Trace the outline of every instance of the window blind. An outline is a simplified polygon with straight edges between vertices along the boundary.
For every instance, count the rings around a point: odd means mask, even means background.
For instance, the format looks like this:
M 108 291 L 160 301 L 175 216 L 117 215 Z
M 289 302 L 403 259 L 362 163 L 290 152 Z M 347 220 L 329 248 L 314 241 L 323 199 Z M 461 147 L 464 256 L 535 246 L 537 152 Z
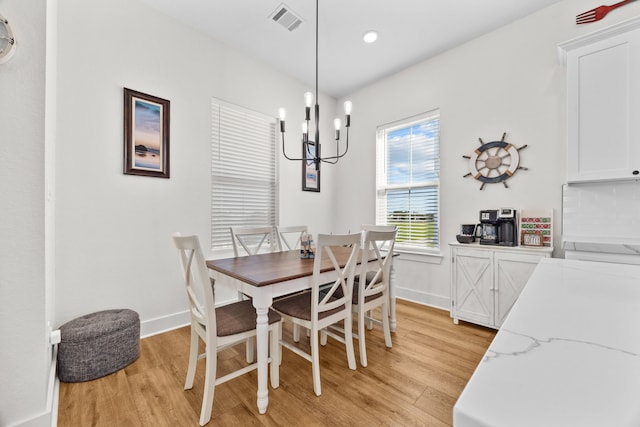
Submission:
M 211 240 L 213 249 L 232 248 L 229 227 L 239 225 L 245 226 L 268 225 L 276 226 L 277 220 L 277 190 L 278 186 L 276 144 L 276 119 L 214 98 L 212 102 L 211 191 Z
M 383 126 L 377 128 L 376 207 L 376 223 L 380 225 L 395 225 L 399 228 L 396 243 L 398 249 L 413 250 L 435 250 L 439 248 L 439 201 L 440 157 L 439 153 L 440 119 L 439 109 Z

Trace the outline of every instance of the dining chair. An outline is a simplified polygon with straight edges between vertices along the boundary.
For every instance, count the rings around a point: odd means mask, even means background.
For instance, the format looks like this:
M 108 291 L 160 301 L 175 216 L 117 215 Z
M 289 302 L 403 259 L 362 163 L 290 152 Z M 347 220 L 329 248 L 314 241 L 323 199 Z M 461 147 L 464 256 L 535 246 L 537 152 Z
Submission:
M 300 249 L 302 237 L 306 234 L 308 234 L 308 227 L 305 225 L 298 226 L 276 226 L 276 233 L 278 241 L 279 251 L 293 250 Z
M 355 370 L 356 366 L 352 334 L 352 320 L 351 301 L 355 269 L 358 259 L 360 248 L 360 234 L 336 235 L 318 234 L 313 271 L 312 287 L 310 291 L 284 298 L 274 302 L 272 307 L 286 320 L 310 330 L 310 353 L 306 352 L 294 344 L 281 339 L 279 344 L 311 362 L 312 368 L 314 391 L 316 395 L 321 396 L 319 349 L 319 332 L 333 324 L 343 321 L 346 333 L 342 336 L 329 331 L 325 332 L 331 337 L 345 344 L 349 369 Z M 345 266 L 341 268 L 334 255 L 334 248 L 344 246 L 351 246 L 350 256 Z M 327 258 L 331 261 L 332 270 L 336 272 L 336 279 L 328 284 L 321 277 L 321 266 Z M 335 296 L 340 293 L 340 297 Z
M 249 255 L 255 255 L 264 252 L 274 252 L 277 250 L 273 232 L 273 227 L 269 225 L 261 225 L 259 226 L 231 226 L 230 229 L 234 254 L 235 257 Z M 248 339 L 246 345 L 246 359 L 248 363 L 252 363 L 254 359 L 255 349 L 255 343 L 253 339 Z M 238 299 L 250 299 L 241 292 L 238 292 Z
M 303 236 L 308 233 L 308 227 L 305 225 L 301 225 L 297 226 L 276 226 L 276 233 L 279 251 L 296 250 L 300 249 Z M 293 324 L 293 338 L 294 342 L 299 342 L 300 338 L 300 326 L 297 324 Z M 307 329 L 307 335 L 309 335 L 309 331 Z
M 253 255 L 264 252 L 276 252 L 276 244 L 273 233 L 273 227 L 269 225 L 261 226 L 231 226 L 230 229 L 234 254 L 235 258 L 242 255 Z M 267 248 L 262 246 L 266 244 Z
M 352 302 L 352 310 L 357 316 L 357 337 L 359 344 L 360 362 L 363 367 L 367 367 L 367 361 L 365 337 L 365 329 L 372 329 L 374 323 L 382 325 L 386 347 L 392 347 L 389 316 L 390 304 L 389 290 L 390 282 L 390 272 L 397 231 L 394 227 L 393 231 L 363 231 L 364 239 L 362 254 L 362 260 L 359 273 L 354 279 L 354 284 Z M 381 320 L 374 319 L 371 314 L 376 307 L 381 307 Z M 368 265 L 374 264 L 375 268 L 371 269 Z
M 201 426 L 207 424 L 211 417 L 215 386 L 235 378 L 257 368 L 256 362 L 217 378 L 217 352 L 244 342 L 249 338 L 256 336 L 256 312 L 250 299 L 217 307 L 215 305 L 215 293 L 213 281 L 210 279 L 198 238 L 194 235 L 183 236 L 178 233 L 173 233 L 172 238 L 178 252 L 183 275 L 182 276 L 188 299 L 190 315 L 191 331 L 189 361 L 184 389 L 191 389 L 194 383 L 197 361 L 205 357 L 205 376 L 203 397 L 199 422 Z M 272 387 L 277 388 L 279 384 L 280 347 L 278 341 L 280 334 L 281 316 L 271 309 L 268 316 L 270 335 L 270 375 Z M 200 338 L 205 343 L 205 353 L 198 355 L 198 348 Z
M 361 230 L 364 231 L 396 231 L 397 233 L 398 227 L 395 225 L 386 225 L 366 224 L 362 224 L 361 226 Z M 364 232 L 363 235 L 364 237 Z
M 398 227 L 395 225 L 387 225 L 365 224 L 361 224 L 362 236 L 362 246 L 364 246 L 364 238 L 367 231 L 396 231 L 396 239 L 397 237 L 397 233 Z M 368 320 L 367 326 L 370 331 L 373 327 L 373 322 Z M 372 314 L 369 312 L 367 317 L 372 319 Z M 356 280 L 359 276 L 356 273 Z M 385 250 L 385 247 L 380 249 Z M 395 244 L 395 238 L 394 241 Z

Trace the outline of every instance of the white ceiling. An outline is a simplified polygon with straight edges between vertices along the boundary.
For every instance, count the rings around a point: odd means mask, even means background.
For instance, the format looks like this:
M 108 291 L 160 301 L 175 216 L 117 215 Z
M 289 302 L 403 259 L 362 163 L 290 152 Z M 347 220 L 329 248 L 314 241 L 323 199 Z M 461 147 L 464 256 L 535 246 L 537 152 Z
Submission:
M 319 0 L 319 90 L 335 97 L 341 97 L 379 79 L 389 75 L 560 1 L 553 0 Z M 147 4 L 253 57 L 258 59 L 307 84 L 311 90 L 315 85 L 315 1 L 309 0 L 142 0 Z M 290 32 L 271 19 L 272 14 L 283 2 L 292 11 L 304 20 L 296 30 Z M 363 34 L 372 28 L 380 33 L 377 43 L 369 45 L 362 41 Z

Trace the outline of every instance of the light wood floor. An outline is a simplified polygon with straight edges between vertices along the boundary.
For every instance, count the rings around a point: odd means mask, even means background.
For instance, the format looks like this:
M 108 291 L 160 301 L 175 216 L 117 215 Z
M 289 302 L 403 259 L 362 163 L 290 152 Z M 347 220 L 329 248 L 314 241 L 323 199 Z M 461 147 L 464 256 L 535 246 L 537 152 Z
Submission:
M 367 336 L 368 367 L 349 371 L 343 345 L 329 338 L 328 345 L 320 349 L 322 394 L 319 398 L 313 393 L 311 364 L 285 348 L 280 373 L 280 388 L 269 390 L 269 406 L 266 414 L 259 415 L 256 405 L 257 378 L 255 371 L 216 387 L 212 419 L 208 426 L 446 426 L 452 425 L 452 407 L 494 336 L 496 331 L 462 322 L 454 326 L 448 312 L 398 300 L 397 308 L 398 328 L 392 335 L 393 347 L 387 350 L 380 328 L 376 327 Z M 140 358 L 123 370 L 103 378 L 83 383 L 61 383 L 58 422 L 60 427 L 113 426 L 197 426 L 203 390 L 204 361 L 200 361 L 193 390 L 183 390 L 189 343 L 189 329 L 187 327 L 140 340 Z M 244 346 L 220 352 L 219 373 L 244 362 Z M 291 337 L 290 326 L 285 324 L 284 337 Z M 360 362 L 355 340 L 356 358 Z M 300 341 L 309 347 L 304 338 Z

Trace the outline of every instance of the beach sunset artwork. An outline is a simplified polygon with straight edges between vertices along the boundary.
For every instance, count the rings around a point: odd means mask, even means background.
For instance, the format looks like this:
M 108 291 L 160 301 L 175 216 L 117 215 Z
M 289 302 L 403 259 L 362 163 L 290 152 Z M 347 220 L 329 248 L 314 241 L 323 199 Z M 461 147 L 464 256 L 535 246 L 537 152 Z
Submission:
M 133 137 L 134 141 L 134 168 L 160 171 L 162 163 L 162 129 L 161 124 L 162 110 L 162 106 L 158 104 L 137 99 L 133 99 L 135 104 L 134 109 Z
M 169 178 L 169 113 L 170 101 L 125 88 L 124 89 L 124 149 L 124 174 Z
M 314 189 L 318 188 L 318 174 L 316 170 L 315 169 L 315 164 L 312 162 L 307 162 L 306 171 L 306 187 L 309 188 Z
M 310 141 L 308 145 L 304 145 L 303 152 L 305 159 L 302 166 L 303 168 L 303 185 L 302 187 L 303 191 L 309 191 L 320 192 L 320 171 L 316 169 L 316 165 L 314 159 L 317 155 L 315 143 Z

